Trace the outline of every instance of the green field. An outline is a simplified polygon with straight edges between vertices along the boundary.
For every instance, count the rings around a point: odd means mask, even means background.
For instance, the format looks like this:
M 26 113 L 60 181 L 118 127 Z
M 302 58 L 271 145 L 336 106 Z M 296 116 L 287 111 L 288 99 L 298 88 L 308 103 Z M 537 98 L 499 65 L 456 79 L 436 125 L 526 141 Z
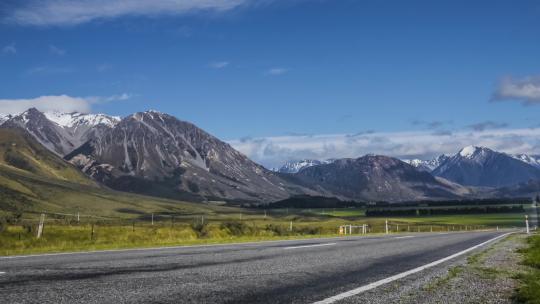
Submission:
M 183 213 L 154 213 L 154 222 L 152 226 L 151 217 L 152 213 L 142 211 L 126 213 L 121 217 L 104 217 L 100 216 L 80 218 L 80 222 L 72 215 L 46 214 L 43 238 L 37 239 L 36 234 L 38 221 L 37 214 L 25 214 L 19 219 L 11 218 L 4 232 L 0 232 L 0 255 L 7 255 L 50 252 L 145 247 L 236 242 L 331 236 L 338 236 L 339 225 L 369 225 L 369 234 L 385 233 L 385 224 L 388 219 L 390 233 L 402 233 L 459 231 L 492 228 L 507 228 L 515 226 L 523 226 L 522 214 L 459 215 L 455 216 L 428 216 L 385 218 L 381 217 L 364 217 L 360 209 L 324 211 L 304 209 L 284 209 L 276 210 L 244 209 L 219 206 L 195 205 L 199 208 L 187 209 L 182 202 L 183 207 Z M 362 229 L 355 227 L 352 234 L 360 235 Z M 133 202 L 134 208 L 141 202 Z

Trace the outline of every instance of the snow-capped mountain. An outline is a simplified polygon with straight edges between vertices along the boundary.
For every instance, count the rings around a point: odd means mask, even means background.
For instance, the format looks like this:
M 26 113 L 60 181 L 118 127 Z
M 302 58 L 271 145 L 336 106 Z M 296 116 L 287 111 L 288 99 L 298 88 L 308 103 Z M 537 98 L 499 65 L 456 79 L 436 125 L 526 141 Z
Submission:
M 326 160 L 320 161 L 322 160 L 308 159 L 302 159 L 304 160 L 294 161 L 289 161 L 285 163 L 285 164 L 275 171 L 282 173 L 296 173 L 305 168 L 317 165 L 326 164 L 330 163 L 334 161 L 333 159 Z
M 44 146 L 58 155 L 63 156 L 72 151 L 90 139 L 103 133 L 105 129 L 110 129 L 121 119 L 101 114 L 64 113 L 56 112 L 41 112 L 35 108 L 31 108 L 24 112 L 17 115 L 0 115 L 6 118 L 1 127 L 10 128 L 21 128 L 25 130 L 29 133 Z
M 540 168 L 540 155 L 536 155 L 520 154 L 513 154 L 512 157 L 519 160 L 531 165 L 537 168 Z
M 405 159 L 401 160 L 418 169 L 422 171 L 431 172 L 441 164 L 449 158 L 449 156 L 443 154 L 429 160 L 411 159 Z
M 60 126 L 66 128 L 75 128 L 83 126 L 92 126 L 103 125 L 109 127 L 113 127 L 122 119 L 117 116 L 110 116 L 103 114 L 85 114 L 76 112 L 70 113 L 64 113 L 56 111 L 52 111 L 50 112 L 44 112 L 44 115 L 50 120 L 54 122 Z
M 462 185 L 475 186 L 498 187 L 502 187 L 540 179 L 540 169 L 534 167 L 522 161 L 516 159 L 507 154 L 494 151 L 485 147 L 467 146 L 460 151 L 455 155 L 449 158 L 432 172 L 435 176 L 439 176 Z
M 4 114 L 0 113 L 0 125 L 1 125 L 6 121 L 12 118 L 14 116 L 10 114 Z
M 427 199 L 446 199 L 459 197 L 470 194 L 467 188 L 456 185 L 441 178 L 434 177 L 430 173 L 418 170 L 412 166 L 395 158 L 377 155 L 367 155 L 356 159 L 339 159 L 334 162 L 305 168 L 292 176 L 298 183 L 316 189 L 323 189 L 336 196 L 351 200 L 384 201 L 401 201 Z
M 261 166 L 255 163 L 226 143 L 207 133 L 191 123 L 179 120 L 170 115 L 154 111 L 145 111 L 128 116 L 99 136 L 92 139 L 65 157 L 65 158 L 95 179 L 115 189 L 143 193 L 152 195 L 202 200 L 220 199 L 242 201 L 272 201 L 286 198 L 292 193 L 316 193 L 312 191 L 305 192 L 299 190 L 299 186 L 293 185 Z

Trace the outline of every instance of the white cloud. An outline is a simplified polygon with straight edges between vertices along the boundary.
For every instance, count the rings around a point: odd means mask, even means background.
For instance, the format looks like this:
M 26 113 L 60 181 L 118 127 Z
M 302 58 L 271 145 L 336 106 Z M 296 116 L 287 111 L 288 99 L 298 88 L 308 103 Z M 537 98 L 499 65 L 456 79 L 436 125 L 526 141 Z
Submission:
M 226 67 L 231 63 L 227 61 L 220 61 L 218 62 L 213 62 L 208 65 L 210 68 L 217 69 L 222 69 Z
M 18 114 L 30 108 L 34 107 L 41 111 L 55 111 L 53 110 L 64 112 L 81 112 L 86 113 L 90 112 L 91 106 L 90 102 L 84 98 L 67 96 L 68 95 L 58 95 L 56 96 L 42 96 L 30 99 L 0 99 L 0 112 L 3 114 Z
M 282 75 L 288 72 L 289 70 L 286 68 L 279 67 L 275 67 L 275 68 L 268 69 L 265 73 L 267 75 L 277 76 Z
M 0 113 L 5 114 L 18 114 L 30 108 L 34 107 L 41 111 L 79 112 L 86 113 L 90 113 L 94 104 L 125 100 L 132 98 L 131 94 L 124 93 L 119 95 L 106 96 L 102 97 L 74 97 L 66 95 L 59 95 L 43 96 L 27 99 L 0 99 Z
M 225 11 L 233 9 L 245 4 L 249 1 L 247 0 L 131 0 L 31 0 L 18 6 L 5 17 L 4 21 L 15 24 L 37 26 L 67 26 L 80 24 L 102 19 L 110 19 L 125 16 L 145 16 L 154 17 L 160 15 L 179 15 L 186 14 L 198 11 Z
M 501 80 L 494 94 L 493 93 L 492 101 L 504 101 L 502 100 L 517 101 L 522 103 L 525 105 L 540 104 L 540 76 L 533 76 L 520 79 L 514 79 L 510 77 Z
M 4 46 L 2 49 L 2 54 L 7 54 L 5 55 L 12 54 L 16 54 L 17 52 L 17 50 L 14 43 L 12 43 L 12 44 Z
M 369 153 L 379 154 L 402 158 L 422 158 L 427 159 L 442 153 L 453 154 L 468 145 L 478 145 L 509 153 L 540 153 L 540 127 L 531 129 L 489 129 L 479 132 L 462 131 L 442 134 L 425 131 L 396 132 L 382 133 L 360 133 L 356 135 L 346 134 L 294 136 L 285 136 L 261 138 L 248 138 L 228 141 L 231 145 L 254 160 L 268 167 L 276 167 L 288 160 L 308 158 L 322 159 L 335 158 L 356 158 Z
M 66 53 L 66 51 L 65 50 L 60 48 L 53 45 L 49 45 L 49 52 L 54 55 L 61 56 L 65 55 Z

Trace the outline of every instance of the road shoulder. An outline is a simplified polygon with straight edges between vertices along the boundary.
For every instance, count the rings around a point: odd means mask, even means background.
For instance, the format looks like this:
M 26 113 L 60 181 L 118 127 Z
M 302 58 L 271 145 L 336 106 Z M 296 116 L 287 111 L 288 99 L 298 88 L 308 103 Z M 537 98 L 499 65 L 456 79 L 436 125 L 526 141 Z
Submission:
M 433 268 L 354 297 L 345 300 L 339 303 L 423 303 L 427 304 L 436 303 L 513 303 L 513 297 L 519 283 L 516 277 L 525 271 L 525 267 L 520 264 L 521 257 L 517 250 L 525 246 L 525 236 L 521 234 L 514 234 L 473 253 L 447 263 L 443 266 Z

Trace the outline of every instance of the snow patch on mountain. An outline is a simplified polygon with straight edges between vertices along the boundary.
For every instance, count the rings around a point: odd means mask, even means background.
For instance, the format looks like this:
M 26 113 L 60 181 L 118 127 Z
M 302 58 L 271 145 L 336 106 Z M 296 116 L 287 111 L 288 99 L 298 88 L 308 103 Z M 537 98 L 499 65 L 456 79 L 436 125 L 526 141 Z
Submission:
M 443 154 L 429 160 L 411 159 L 403 159 L 401 160 L 422 171 L 430 172 L 434 170 L 438 167 L 445 161 L 450 157 L 448 156 Z
M 299 160 L 289 161 L 287 162 L 277 170 L 275 169 L 272 171 L 276 171 L 282 173 L 296 173 L 305 168 L 313 166 L 332 163 L 334 159 L 323 160 L 309 159 L 302 159 L 304 160 Z
M 1 125 L 6 121 L 12 118 L 14 116 L 10 114 L 4 114 L 0 113 L 0 125 Z
M 85 114 L 76 112 L 72 113 L 64 113 L 55 111 L 53 112 L 44 112 L 44 115 L 50 120 L 62 127 L 71 128 L 76 127 L 81 125 L 90 126 L 104 125 L 108 127 L 113 127 L 120 121 L 120 117 L 116 116 L 110 116 L 103 114 Z
M 536 155 L 520 154 L 515 154 L 510 156 L 516 159 L 524 162 L 537 168 L 540 168 L 540 155 Z
M 476 147 L 471 145 L 463 148 L 459 153 L 462 157 L 468 158 L 472 158 L 475 153 L 479 147 Z

